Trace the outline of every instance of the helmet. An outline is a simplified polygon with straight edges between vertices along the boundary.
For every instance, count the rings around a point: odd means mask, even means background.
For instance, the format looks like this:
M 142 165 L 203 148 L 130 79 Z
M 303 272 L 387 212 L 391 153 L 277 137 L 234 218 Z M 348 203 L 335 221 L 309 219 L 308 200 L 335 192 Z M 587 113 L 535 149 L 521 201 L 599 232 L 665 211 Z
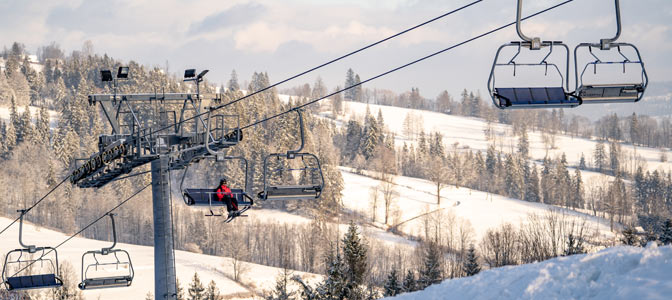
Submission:
M 220 185 L 223 184 L 227 184 L 227 179 L 225 178 L 221 178 L 220 181 Z

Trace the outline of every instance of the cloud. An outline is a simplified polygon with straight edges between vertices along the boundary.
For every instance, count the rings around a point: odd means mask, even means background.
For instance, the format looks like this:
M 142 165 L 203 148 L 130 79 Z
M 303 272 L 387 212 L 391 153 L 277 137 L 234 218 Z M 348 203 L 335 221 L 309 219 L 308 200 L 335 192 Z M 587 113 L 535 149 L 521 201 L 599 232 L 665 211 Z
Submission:
M 215 31 L 232 26 L 248 24 L 255 21 L 267 11 L 266 7 L 260 3 L 254 2 L 248 2 L 250 3 L 238 4 L 233 6 L 225 10 L 208 16 L 202 20 L 191 24 L 188 32 L 192 34 L 199 33 L 205 33 Z

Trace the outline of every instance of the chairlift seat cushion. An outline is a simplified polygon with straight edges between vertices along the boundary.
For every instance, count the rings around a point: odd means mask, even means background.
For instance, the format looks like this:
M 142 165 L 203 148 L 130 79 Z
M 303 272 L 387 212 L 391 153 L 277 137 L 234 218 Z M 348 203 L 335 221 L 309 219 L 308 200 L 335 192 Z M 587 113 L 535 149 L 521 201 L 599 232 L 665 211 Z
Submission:
M 500 108 L 534 108 L 557 107 L 572 107 L 580 105 L 578 99 L 567 95 L 562 87 L 531 87 L 527 88 L 495 88 L 495 95 L 499 101 Z
M 640 97 L 640 93 L 644 91 L 644 88 L 642 84 L 613 84 L 609 85 L 605 84 L 606 85 L 593 85 L 581 86 L 577 91 L 580 99 L 586 103 L 607 103 L 630 102 L 634 102 L 638 101 Z
M 185 189 L 184 194 L 187 199 L 187 205 L 194 206 L 226 206 L 226 201 L 219 201 L 215 194 L 217 193 L 210 189 L 201 189 L 193 188 L 191 189 Z M 245 192 L 241 189 L 231 189 L 234 199 L 235 197 L 239 205 L 251 205 L 251 201 L 245 197 Z
M 289 200 L 308 199 L 312 199 L 319 198 L 321 191 L 321 186 L 317 185 L 298 185 L 296 186 L 269 186 L 265 194 L 262 193 L 262 198 L 269 200 Z
M 56 278 L 55 274 L 41 274 L 39 275 L 18 276 L 6 278 L 11 291 L 12 290 L 31 289 L 53 287 L 61 286 L 62 282 Z
M 117 287 L 130 286 L 132 282 L 132 277 L 128 276 L 113 276 L 115 277 L 92 278 L 86 279 L 78 286 L 82 289 L 90 289 L 112 287 Z

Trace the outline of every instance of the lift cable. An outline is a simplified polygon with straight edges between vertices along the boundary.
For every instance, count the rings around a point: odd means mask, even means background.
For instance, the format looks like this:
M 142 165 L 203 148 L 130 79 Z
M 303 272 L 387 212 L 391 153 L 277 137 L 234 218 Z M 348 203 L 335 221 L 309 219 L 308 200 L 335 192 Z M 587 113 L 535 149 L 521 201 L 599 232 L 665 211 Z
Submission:
M 463 45 L 491 34 L 516 24 L 516 22 L 512 22 L 461 42 L 413 61 L 380 74 L 334 92 L 327 95 L 310 101 L 283 112 L 277 114 L 255 122 L 240 128 L 242 130 L 259 124 L 281 116 L 315 103 L 337 94 L 361 85 L 410 66 L 438 55 Z M 568 0 L 537 12 L 520 20 L 525 20 L 564 5 L 574 1 L 575 0 Z M 212 109 L 220 109 L 218 107 Z
M 39 258 L 35 260 L 18 271 L 9 277 L 14 277 L 18 274 L 25 270 L 39 260 L 46 256 L 78 235 L 84 231 L 89 228 L 115 210 L 123 205 L 150 186 L 151 186 L 151 182 L 138 190 L 129 197 L 105 213 L 95 220 L 84 227 L 74 234 L 70 236 L 62 242 L 48 251 L 42 254 Z
M 31 206 L 25 210 L 24 214 L 28 213 L 31 210 L 41 202 L 45 199 L 59 187 L 69 179 L 69 175 L 54 187 L 46 194 Z M 8 229 L 20 219 L 20 217 L 18 217 L 1 231 L 0 230 L 0 235 L 6 231 Z

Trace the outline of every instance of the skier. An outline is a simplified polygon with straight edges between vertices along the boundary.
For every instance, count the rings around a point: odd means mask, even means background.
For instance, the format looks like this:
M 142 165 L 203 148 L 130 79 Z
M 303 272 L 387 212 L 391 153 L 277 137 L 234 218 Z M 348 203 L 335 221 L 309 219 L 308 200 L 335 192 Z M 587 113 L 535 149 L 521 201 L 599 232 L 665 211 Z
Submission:
M 238 204 L 236 199 L 233 195 L 230 189 L 227 185 L 227 180 L 224 178 L 222 178 L 218 187 L 215 194 L 219 202 L 220 201 L 225 201 L 229 215 L 230 215 L 238 211 Z

